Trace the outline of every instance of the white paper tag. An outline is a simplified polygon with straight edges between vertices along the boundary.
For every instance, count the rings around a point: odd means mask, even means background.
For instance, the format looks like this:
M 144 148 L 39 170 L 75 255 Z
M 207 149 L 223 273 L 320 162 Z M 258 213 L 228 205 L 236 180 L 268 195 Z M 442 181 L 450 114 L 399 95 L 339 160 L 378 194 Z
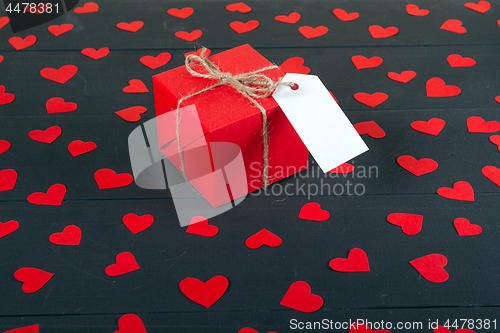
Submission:
M 323 172 L 327 172 L 368 150 L 368 148 L 349 120 L 317 76 L 287 73 L 283 78 L 283 82 L 295 82 L 299 87 L 296 91 L 287 86 L 279 86 L 272 95 L 281 108 Z

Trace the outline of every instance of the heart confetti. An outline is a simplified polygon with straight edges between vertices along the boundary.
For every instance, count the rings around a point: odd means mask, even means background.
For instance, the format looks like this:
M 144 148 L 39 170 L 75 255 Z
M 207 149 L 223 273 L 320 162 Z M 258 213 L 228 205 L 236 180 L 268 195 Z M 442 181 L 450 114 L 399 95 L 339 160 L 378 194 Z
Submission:
M 428 158 L 422 158 L 418 160 L 413 157 L 409 155 L 404 155 L 397 158 L 397 163 L 403 168 L 416 176 L 420 176 L 434 171 L 438 168 L 438 164 L 435 160 Z
M 0 29 L 1 29 L 5 26 L 10 22 L 10 20 L 8 16 L 3 16 L 5 17 L 0 17 Z
M 492 133 L 500 131 L 500 122 L 496 121 L 492 121 L 486 122 L 483 118 L 476 116 L 472 116 L 467 119 L 467 126 L 469 133 Z
M 422 215 L 403 213 L 392 213 L 387 216 L 388 222 L 394 225 L 400 226 L 403 232 L 407 235 L 415 235 L 419 233 L 422 229 L 423 217 Z
M 19 224 L 17 221 L 13 220 L 5 222 L 4 223 L 0 222 L 0 238 L 4 237 L 14 232 L 15 231 L 19 228 Z
M 362 92 L 354 94 L 354 99 L 361 103 L 371 107 L 373 108 L 379 105 L 384 102 L 388 99 L 388 95 L 384 93 L 380 92 L 378 92 L 371 94 L 370 94 Z
M 329 31 L 327 27 L 325 26 L 320 26 L 313 28 L 309 26 L 303 26 L 298 29 L 301 34 L 308 39 L 319 37 L 324 35 Z
M 122 252 L 116 256 L 116 263 L 106 267 L 105 271 L 106 275 L 113 277 L 122 275 L 140 269 L 139 265 L 138 265 L 136 260 L 132 253 L 128 252 Z
M 318 311 L 322 307 L 324 303 L 323 299 L 319 296 L 311 293 L 311 289 L 308 283 L 304 281 L 298 281 L 291 284 L 283 298 L 280 303 L 280 305 L 299 311 L 307 313 Z
M 488 11 L 491 7 L 490 3 L 487 1 L 482 0 L 477 3 L 465 3 L 464 6 L 469 9 L 473 10 L 480 13 L 484 13 Z
M 91 151 L 95 150 L 97 146 L 94 142 L 88 141 L 90 142 L 84 142 L 80 140 L 74 140 L 68 145 L 68 149 L 71 155 L 74 157 L 84 154 Z
M 45 143 L 50 144 L 56 140 L 61 134 L 62 133 L 62 129 L 58 126 L 52 126 L 43 131 L 41 130 L 34 130 L 28 133 L 28 135 L 32 140 Z
M 359 70 L 363 69 L 372 68 L 379 66 L 383 63 L 383 59 L 380 57 L 376 56 L 369 58 L 360 55 L 356 55 L 351 58 L 351 60 L 355 67 Z
M 49 187 L 46 193 L 41 192 L 37 192 L 30 194 L 27 198 L 28 202 L 39 205 L 45 205 L 60 206 L 63 200 L 66 193 L 66 186 L 59 184 L 55 184 Z
M 251 236 L 246 240 L 245 244 L 248 248 L 252 249 L 256 249 L 264 245 L 271 247 L 275 247 L 280 246 L 282 242 L 281 238 L 266 229 L 262 229 L 262 230 Z
M 337 8 L 333 10 L 333 13 L 336 17 L 342 21 L 350 21 L 358 19 L 360 15 L 356 12 L 348 13 L 344 10 L 339 8 Z
M 18 281 L 23 282 L 22 291 L 26 293 L 33 293 L 41 289 L 54 275 L 54 274 L 44 271 L 40 269 L 29 267 L 25 267 L 19 269 L 15 271 L 14 276 Z
M 469 219 L 463 218 L 458 218 L 454 220 L 454 226 L 459 236 L 474 236 L 479 234 L 482 233 L 482 228 L 478 225 L 470 223 Z
M 63 24 L 61 25 L 52 25 L 48 27 L 48 31 L 56 37 L 61 35 L 73 29 L 75 27 L 71 24 Z
M 329 263 L 329 267 L 333 270 L 341 272 L 366 272 L 370 271 L 370 269 L 367 254 L 361 249 L 357 248 L 353 248 L 349 253 L 347 259 L 341 258 L 332 259 Z
M 15 95 L 8 93 L 5 92 L 6 90 L 5 86 L 1 85 L 0 86 L 0 105 L 5 105 L 10 103 L 14 101 L 15 99 Z
M 179 287 L 182 293 L 190 300 L 207 308 L 211 306 L 221 298 L 225 293 L 229 286 L 229 280 L 223 276 L 214 276 L 207 281 L 203 282 L 195 278 L 189 277 L 184 279 L 179 283 Z
M 355 128 L 359 135 L 363 135 L 366 134 L 373 138 L 379 139 L 385 137 L 386 134 L 384 130 L 374 121 L 364 121 L 366 122 L 362 122 L 354 124 L 353 127 Z
M 98 12 L 99 8 L 99 7 L 96 3 L 92 2 L 88 2 L 83 5 L 83 7 L 78 7 L 74 9 L 74 12 L 78 14 L 84 14 Z
M 498 146 L 498 151 L 500 151 L 500 135 L 493 135 L 489 137 L 490 142 Z M 1 147 L 1 140 L 0 142 L 0 155 L 2 150 Z
M 279 15 L 274 18 L 277 21 L 285 23 L 294 24 L 300 20 L 301 16 L 300 14 L 296 12 L 293 12 L 288 15 L 289 16 L 283 15 Z
M 322 210 L 319 204 L 314 202 L 312 202 L 305 204 L 300 210 L 298 218 L 301 219 L 309 220 L 314 221 L 325 221 L 329 219 L 330 215 L 329 211 Z
M 112 333 L 147 333 L 146 329 L 140 317 L 135 314 L 126 314 L 122 316 L 121 316 L 119 320 L 118 321 L 118 326 L 119 330 Z
M 66 65 L 59 68 L 60 69 L 49 68 L 45 68 L 40 71 L 40 75 L 45 78 L 52 81 L 62 84 L 66 83 L 66 82 L 74 76 L 78 71 L 78 67 L 73 65 Z
M 39 333 L 39 325 L 37 324 L 35 325 L 26 326 L 10 330 L 3 332 L 6 333 Z
M 201 37 L 203 34 L 201 30 L 195 30 L 189 33 L 185 31 L 179 31 L 174 34 L 175 36 L 176 37 L 182 39 L 186 41 L 191 42 Z
M 81 51 L 81 55 L 82 54 L 86 56 L 95 60 L 100 59 L 106 56 L 110 53 L 110 51 L 108 47 L 103 47 L 97 50 L 93 48 L 86 48 Z
M 185 19 L 190 16 L 194 13 L 194 9 L 189 7 L 186 7 L 181 9 L 173 8 L 167 10 L 167 13 L 172 16 L 175 17 L 183 19 Z
M 0 140 L 0 154 L 2 154 L 8 150 L 11 146 L 10 142 L 9 142 L 5 140 Z
M 461 93 L 461 89 L 459 87 L 451 85 L 446 85 L 444 81 L 441 78 L 435 77 L 430 79 L 426 83 L 426 87 L 427 97 L 450 97 L 459 95 Z
M 0 192 L 14 189 L 18 176 L 17 172 L 15 170 L 11 169 L 5 169 L 0 171 Z
M 171 60 L 171 54 L 167 52 L 164 52 L 159 54 L 159 55 L 155 57 L 151 56 L 144 56 L 140 58 L 140 62 L 144 65 L 148 67 L 153 70 L 165 65 L 166 64 Z
M 460 34 L 463 34 L 467 32 L 466 28 L 462 26 L 462 22 L 459 20 L 453 19 L 449 19 L 444 22 L 440 28 L 440 29 Z
M 245 33 L 254 30 L 259 26 L 259 22 L 256 20 L 251 20 L 245 23 L 238 21 L 234 21 L 229 24 L 232 29 L 239 34 Z
M 349 163 L 343 163 L 337 167 L 327 172 L 328 173 L 347 174 L 353 172 L 355 169 L 354 165 L 353 165 Z
M 229 12 L 234 12 L 247 13 L 251 11 L 252 10 L 249 6 L 242 2 L 237 3 L 226 5 L 226 10 L 231 11 Z
M 483 175 L 495 184 L 500 187 L 500 169 L 494 166 L 490 166 L 492 165 L 483 167 L 481 171 Z
M 133 106 L 135 107 L 131 107 L 118 111 L 114 112 L 123 119 L 130 122 L 136 122 L 141 120 L 141 116 L 140 115 L 146 112 L 147 110 L 148 109 L 142 106 Z
M 417 131 L 431 135 L 436 136 L 440 133 L 445 126 L 445 121 L 439 118 L 431 118 L 430 120 L 426 121 L 415 121 L 410 124 L 411 128 Z
M 101 169 L 94 172 L 94 177 L 99 189 L 109 189 L 123 187 L 129 185 L 133 182 L 133 178 L 130 174 L 126 173 L 116 174 L 114 170 L 110 169 Z
M 59 245 L 75 246 L 80 244 L 81 239 L 82 235 L 81 229 L 77 226 L 73 225 L 70 225 L 65 227 L 61 233 L 54 233 L 49 237 L 49 241 L 54 244 Z
M 130 23 L 123 22 L 116 24 L 116 26 L 118 29 L 134 33 L 141 29 L 144 25 L 144 22 L 140 21 L 134 21 Z
M 456 54 L 452 54 L 447 57 L 447 60 L 451 67 L 470 67 L 475 65 L 476 63 L 475 59 L 469 58 L 465 58 L 460 55 Z
M 66 102 L 63 98 L 55 97 L 54 97 L 49 99 L 46 103 L 46 109 L 48 114 L 59 113 L 63 113 L 75 111 L 77 108 L 77 104 L 72 102 Z
M 404 71 L 399 74 L 395 72 L 388 72 L 387 76 L 391 79 L 398 82 L 405 83 L 409 82 L 411 80 L 416 77 L 416 73 L 414 71 L 406 70 L 408 71 Z
M 33 45 L 36 43 L 37 39 L 34 35 L 30 35 L 24 38 L 24 39 L 20 37 L 13 37 L 9 38 L 9 43 L 14 49 L 18 51 L 24 49 Z
M 413 4 L 409 4 L 405 7 L 408 14 L 414 16 L 425 16 L 429 14 L 429 10 L 424 9 L 420 9 L 417 5 Z
M 133 213 L 130 213 L 123 216 L 122 220 L 126 227 L 134 234 L 136 234 L 143 231 L 148 228 L 152 225 L 154 221 L 154 217 L 153 216 L 149 214 L 144 214 L 146 215 L 139 216 Z
M 437 190 L 437 194 L 445 198 L 456 200 L 469 201 L 474 201 L 474 192 L 472 186 L 468 182 L 464 181 L 458 181 L 452 186 L 454 188 L 442 187 Z
M 131 79 L 133 80 L 129 80 L 129 85 L 123 88 L 122 91 L 126 93 L 145 93 L 149 92 L 149 91 L 145 85 L 141 80 L 137 79 Z
M 368 28 L 368 29 L 373 38 L 385 38 L 390 37 L 395 35 L 399 32 L 398 28 L 393 26 L 385 28 L 382 27 L 378 25 L 373 25 Z
M 447 258 L 443 255 L 439 254 L 430 254 L 423 257 L 413 260 L 409 262 L 425 279 L 431 282 L 438 283 L 446 282 L 449 278 L 449 274 L 444 268 L 448 262 Z
M 304 63 L 304 59 L 300 57 L 294 57 L 288 59 L 282 63 L 279 67 L 279 69 L 285 73 L 309 74 L 310 72 L 310 68 L 303 66 Z
M 213 225 L 209 225 L 207 219 L 203 217 L 199 216 L 197 216 L 192 218 L 186 230 L 186 233 L 188 233 L 206 237 L 211 237 L 215 236 L 219 232 L 219 228 Z

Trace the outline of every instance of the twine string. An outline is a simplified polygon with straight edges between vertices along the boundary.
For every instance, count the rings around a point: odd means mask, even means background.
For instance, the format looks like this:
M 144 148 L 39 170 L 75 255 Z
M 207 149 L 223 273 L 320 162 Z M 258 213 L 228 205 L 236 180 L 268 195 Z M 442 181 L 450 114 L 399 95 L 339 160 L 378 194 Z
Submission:
M 269 184 L 268 173 L 268 167 L 269 161 L 268 154 L 269 148 L 268 127 L 268 123 L 266 111 L 255 99 L 268 98 L 279 85 L 294 87 L 296 83 L 290 82 L 283 82 L 281 77 L 275 81 L 261 73 L 271 69 L 279 68 L 275 65 L 265 67 L 251 72 L 233 75 L 230 73 L 224 72 L 204 55 L 207 49 L 203 47 L 199 55 L 193 54 L 186 56 L 185 62 L 185 66 L 188 72 L 193 76 L 209 79 L 216 79 L 218 82 L 199 91 L 183 97 L 179 99 L 176 112 L 176 130 L 177 142 L 183 176 L 187 180 L 184 157 L 181 146 L 180 133 L 180 106 L 186 100 L 220 86 L 229 85 L 235 89 L 249 100 L 261 111 L 262 117 L 263 159 L 263 184 L 266 188 Z M 203 67 L 207 73 L 201 73 L 195 70 L 193 65 Z

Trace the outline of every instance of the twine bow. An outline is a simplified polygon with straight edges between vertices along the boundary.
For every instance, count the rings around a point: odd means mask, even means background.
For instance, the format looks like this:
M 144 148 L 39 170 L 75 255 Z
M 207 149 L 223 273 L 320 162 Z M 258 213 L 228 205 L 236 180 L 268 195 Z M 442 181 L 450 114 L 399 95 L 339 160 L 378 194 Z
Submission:
M 265 67 L 251 72 L 233 75 L 230 73 L 222 72 L 219 67 L 212 62 L 204 55 L 207 50 L 206 48 L 202 48 L 200 55 L 192 54 L 186 56 L 185 62 L 185 66 L 188 72 L 193 76 L 202 78 L 219 80 L 218 82 L 199 91 L 189 95 L 180 98 L 177 105 L 176 118 L 176 130 L 178 149 L 180 157 L 181 166 L 184 177 L 187 180 L 184 159 L 181 147 L 180 138 L 180 106 L 185 100 L 210 90 L 221 86 L 228 85 L 234 88 L 253 103 L 262 113 L 263 161 L 263 184 L 266 188 L 269 182 L 268 175 L 268 166 L 269 162 L 268 153 L 269 146 L 268 141 L 268 123 L 266 111 L 255 99 L 268 98 L 279 85 L 284 85 L 294 87 L 296 83 L 290 82 L 282 82 L 282 78 L 276 81 L 260 73 L 268 70 L 278 68 L 276 65 Z M 201 65 L 208 73 L 203 73 L 197 72 L 192 65 Z

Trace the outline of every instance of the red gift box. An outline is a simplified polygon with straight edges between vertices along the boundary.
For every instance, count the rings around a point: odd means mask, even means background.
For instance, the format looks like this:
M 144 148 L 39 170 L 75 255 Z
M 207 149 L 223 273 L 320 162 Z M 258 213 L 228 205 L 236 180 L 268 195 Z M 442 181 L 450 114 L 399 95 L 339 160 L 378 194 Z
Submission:
M 194 104 L 198 114 L 195 118 L 187 113 L 182 115 L 180 125 L 184 127 L 184 122 L 189 122 L 198 117 L 204 135 L 201 139 L 192 138 L 188 140 L 181 138 L 183 152 L 188 145 L 199 145 L 200 141 L 213 142 L 230 142 L 236 144 L 241 150 L 246 172 L 247 193 L 263 188 L 263 144 L 262 131 L 263 123 L 261 111 L 246 97 L 231 86 L 223 85 L 189 98 L 182 103 L 181 107 Z M 272 97 L 255 99 L 266 111 L 268 122 L 268 183 L 276 182 L 308 167 L 308 150 L 276 102 Z M 197 77 L 190 74 L 185 65 L 153 76 L 153 82 L 156 116 L 158 117 L 168 112 L 176 112 L 178 102 L 182 97 L 191 95 L 219 82 L 218 80 Z M 219 67 L 222 72 L 227 72 L 233 75 L 252 72 L 273 65 L 249 45 L 246 44 L 209 57 L 209 60 Z M 225 203 L 210 195 L 213 191 L 208 181 L 201 184 L 193 184 L 208 201 L 215 207 Z M 172 141 L 172 131 L 175 136 L 175 123 L 166 126 L 170 129 L 166 132 L 164 127 L 158 129 L 159 147 L 166 147 L 166 144 Z M 179 160 L 173 157 L 173 148 L 178 152 L 176 144 L 161 152 L 180 170 Z M 276 81 L 285 75 L 280 69 L 274 68 L 260 73 Z M 211 170 L 197 171 L 203 173 Z

